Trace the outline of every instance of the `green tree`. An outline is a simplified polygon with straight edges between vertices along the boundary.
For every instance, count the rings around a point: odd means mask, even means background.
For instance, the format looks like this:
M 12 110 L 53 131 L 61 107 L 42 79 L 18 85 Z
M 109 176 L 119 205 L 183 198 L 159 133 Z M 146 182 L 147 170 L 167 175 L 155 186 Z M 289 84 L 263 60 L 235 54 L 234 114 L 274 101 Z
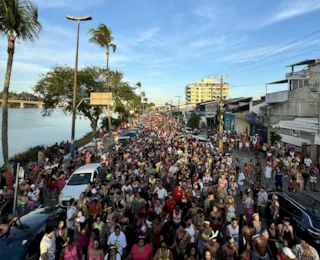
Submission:
M 73 84 L 73 79 L 74 69 L 69 67 L 55 66 L 40 79 L 34 87 L 34 91 L 43 97 L 44 106 L 43 115 L 46 116 L 50 116 L 55 108 L 59 105 L 63 105 L 64 113 L 71 114 L 72 110 Z M 83 98 L 89 98 L 91 92 L 102 92 L 105 88 L 105 83 L 106 69 L 98 67 L 86 67 L 78 71 L 77 101 L 77 105 Z M 97 127 L 100 116 L 103 112 L 103 106 L 91 106 L 89 102 L 84 101 L 77 109 L 77 114 L 85 117 L 90 120 L 93 136 L 95 136 L 97 132 Z
M 110 93 L 109 84 L 110 75 L 109 68 L 109 59 L 110 51 L 111 49 L 114 53 L 116 50 L 116 44 L 113 43 L 114 38 L 112 34 L 111 28 L 104 24 L 100 23 L 96 29 L 91 28 L 90 27 L 89 32 L 92 36 L 89 41 L 93 43 L 98 45 L 106 50 L 106 55 L 107 61 L 106 59 L 107 65 L 107 69 L 106 74 L 107 72 L 106 83 L 106 88 Z M 111 128 L 111 121 L 110 117 L 111 117 L 110 109 L 110 105 L 108 105 L 108 115 L 109 131 Z
M 191 116 L 187 123 L 187 126 L 193 128 L 199 128 L 199 125 L 201 118 L 199 115 L 194 114 L 192 115 Z
M 41 30 L 41 25 L 38 19 L 38 9 L 34 2 L 30 0 L 0 0 L 0 33 L 8 40 L 8 46 L 7 50 L 8 54 L 7 65 L 2 96 L 2 148 L 4 163 L 6 168 L 9 168 L 8 151 L 8 96 L 15 49 L 15 42 L 20 43 L 19 40 L 27 42 L 34 42 L 37 38 Z
M 271 144 L 272 146 L 276 141 L 280 141 L 282 140 L 282 136 L 277 133 L 273 132 L 270 132 L 270 136 Z

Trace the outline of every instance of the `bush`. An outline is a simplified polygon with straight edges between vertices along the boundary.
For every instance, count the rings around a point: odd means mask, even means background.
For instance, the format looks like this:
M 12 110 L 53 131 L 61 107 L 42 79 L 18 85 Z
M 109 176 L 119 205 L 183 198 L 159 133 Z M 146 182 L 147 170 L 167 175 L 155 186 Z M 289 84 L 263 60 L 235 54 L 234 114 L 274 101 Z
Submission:
M 282 140 L 282 136 L 279 135 L 279 134 L 272 132 L 270 132 L 270 138 L 272 146 L 276 141 L 281 141 Z
M 191 116 L 187 123 L 187 126 L 194 129 L 195 128 L 199 128 L 199 125 L 201 118 L 199 115 L 195 115 L 195 114 Z
M 39 151 L 40 150 L 45 147 L 40 145 L 38 146 L 32 147 L 23 152 L 16 154 L 12 157 L 9 159 L 14 160 L 20 162 L 21 165 L 24 165 L 30 162 L 31 161 L 37 161 L 37 155 Z

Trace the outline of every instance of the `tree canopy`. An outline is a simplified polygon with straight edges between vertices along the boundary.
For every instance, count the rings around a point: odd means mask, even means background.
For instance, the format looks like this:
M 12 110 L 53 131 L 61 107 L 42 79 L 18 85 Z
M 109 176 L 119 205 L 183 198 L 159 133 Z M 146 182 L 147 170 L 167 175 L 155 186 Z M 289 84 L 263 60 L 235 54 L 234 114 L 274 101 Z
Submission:
M 73 79 L 74 69 L 67 66 L 53 66 L 50 71 L 43 75 L 34 87 L 35 93 L 40 95 L 43 99 L 44 105 L 43 116 L 50 116 L 53 111 L 57 106 L 62 105 L 63 109 L 65 113 L 72 113 Z M 107 70 L 105 68 L 97 67 L 91 67 L 87 66 L 78 71 L 77 90 L 77 104 L 84 98 L 89 98 L 91 92 L 106 92 L 105 79 Z M 124 116 L 128 114 L 123 112 L 123 108 L 129 110 L 134 108 L 137 97 L 131 87 L 126 83 L 121 81 L 122 79 L 122 73 L 118 72 L 111 72 L 110 85 L 113 95 L 114 105 L 115 111 L 121 112 Z M 77 110 L 77 114 L 84 116 L 90 120 L 92 129 L 94 134 L 96 133 L 98 121 L 106 106 L 91 106 L 89 102 L 83 101 Z

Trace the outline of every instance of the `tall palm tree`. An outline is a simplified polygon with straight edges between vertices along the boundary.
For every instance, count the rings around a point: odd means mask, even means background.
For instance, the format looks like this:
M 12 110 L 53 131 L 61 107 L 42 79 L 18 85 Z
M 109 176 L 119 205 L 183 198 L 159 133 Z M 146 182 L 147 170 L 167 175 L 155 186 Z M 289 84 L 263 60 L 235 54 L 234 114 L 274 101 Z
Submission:
M 108 92 L 110 92 L 109 81 L 110 76 L 109 67 L 109 60 L 110 50 L 114 51 L 113 52 L 113 54 L 116 50 L 116 44 L 113 43 L 114 38 L 112 34 L 111 28 L 104 24 L 100 23 L 97 28 L 97 29 L 90 28 L 88 32 L 93 36 L 88 40 L 92 43 L 99 45 L 100 47 L 105 49 L 106 51 L 107 63 L 107 68 L 106 87 Z M 110 105 L 108 105 L 108 119 L 109 131 L 111 131 L 111 120 Z
M 20 43 L 19 40 L 27 42 L 33 42 L 37 39 L 42 28 L 40 23 L 38 20 L 38 9 L 34 2 L 30 0 L 0 0 L 0 34 L 7 38 L 8 44 L 7 50 L 8 54 L 7 65 L 3 90 L 2 97 L 2 149 L 5 168 L 9 168 L 8 151 L 8 96 L 15 48 L 15 43 Z

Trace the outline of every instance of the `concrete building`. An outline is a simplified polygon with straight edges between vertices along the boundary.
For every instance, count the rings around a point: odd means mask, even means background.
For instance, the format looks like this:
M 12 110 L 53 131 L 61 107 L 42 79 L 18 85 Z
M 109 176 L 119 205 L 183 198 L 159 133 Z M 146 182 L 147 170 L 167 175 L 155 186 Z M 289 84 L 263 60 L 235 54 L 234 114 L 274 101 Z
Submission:
M 252 104 L 249 111 L 262 118 L 263 126 L 268 128 L 268 131 L 278 133 L 282 138 L 282 142 L 301 147 L 303 143 L 311 145 L 320 144 L 320 129 L 319 125 L 320 105 L 320 58 L 316 58 L 306 60 L 287 66 L 291 68 L 291 72 L 286 74 L 286 78 L 282 80 L 269 83 L 266 86 L 266 93 L 265 100 L 258 104 Z M 287 84 L 288 89 L 284 91 L 280 91 L 272 93 L 267 93 L 268 85 L 272 84 Z M 302 65 L 304 67 L 299 70 L 294 70 Z
M 187 85 L 185 89 L 186 95 L 186 103 L 198 103 L 208 101 L 220 100 L 221 96 L 221 83 L 212 78 L 206 78 L 201 81 L 203 82 L 198 82 Z M 223 87 L 222 98 L 223 100 L 227 100 L 229 97 L 229 86 L 226 82 Z

